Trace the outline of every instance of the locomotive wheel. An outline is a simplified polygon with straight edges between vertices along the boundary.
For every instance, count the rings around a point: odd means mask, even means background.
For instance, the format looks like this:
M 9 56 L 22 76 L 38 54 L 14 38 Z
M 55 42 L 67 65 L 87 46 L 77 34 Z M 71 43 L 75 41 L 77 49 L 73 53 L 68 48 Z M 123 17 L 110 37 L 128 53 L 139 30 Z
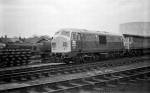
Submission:
M 85 63 L 94 61 L 93 56 L 84 56 L 83 59 L 84 64 Z
M 75 57 L 74 57 L 73 61 L 74 59 L 74 63 L 84 63 L 85 61 L 84 62 L 84 58 L 83 54 L 79 54 Z
M 100 60 L 100 56 L 96 54 L 94 58 L 94 61 L 99 61 Z
M 63 61 L 64 63 L 69 64 L 70 62 L 71 61 L 66 58 L 64 58 Z
M 81 56 L 77 56 L 73 58 L 73 63 L 82 63 L 82 57 Z

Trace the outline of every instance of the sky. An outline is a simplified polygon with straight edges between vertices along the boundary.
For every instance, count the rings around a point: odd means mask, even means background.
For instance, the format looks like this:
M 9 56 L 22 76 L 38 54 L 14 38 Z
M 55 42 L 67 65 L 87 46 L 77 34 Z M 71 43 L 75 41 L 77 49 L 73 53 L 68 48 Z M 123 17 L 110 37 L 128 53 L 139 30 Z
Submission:
M 29 37 L 35 35 L 46 35 L 53 36 L 56 31 L 63 28 L 77 28 L 81 29 L 105 31 L 115 33 L 119 33 L 119 24 L 121 24 L 127 22 L 146 21 L 150 21 L 150 0 L 0 0 L 0 36 L 4 35 L 8 35 L 10 37 L 16 36 Z

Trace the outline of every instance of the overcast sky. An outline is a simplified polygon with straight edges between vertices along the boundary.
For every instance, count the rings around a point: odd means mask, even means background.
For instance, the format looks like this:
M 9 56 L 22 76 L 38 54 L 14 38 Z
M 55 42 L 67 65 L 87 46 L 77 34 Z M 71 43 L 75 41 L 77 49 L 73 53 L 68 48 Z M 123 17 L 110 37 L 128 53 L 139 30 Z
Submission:
M 0 0 L 0 36 L 5 34 L 9 36 L 19 36 L 28 37 L 36 34 L 37 35 L 46 35 L 53 36 L 54 33 L 58 30 L 62 28 L 80 28 L 90 30 L 104 30 L 109 32 L 118 33 L 118 27 L 120 23 L 128 22 L 145 21 L 150 21 L 150 0 Z

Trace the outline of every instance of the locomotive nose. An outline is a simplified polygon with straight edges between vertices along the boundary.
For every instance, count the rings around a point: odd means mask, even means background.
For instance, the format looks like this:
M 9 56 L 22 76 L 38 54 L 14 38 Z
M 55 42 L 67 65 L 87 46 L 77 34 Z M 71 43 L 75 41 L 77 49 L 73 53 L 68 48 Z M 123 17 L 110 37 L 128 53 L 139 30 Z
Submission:
M 52 52 L 55 53 L 64 53 L 62 52 L 66 53 L 64 52 L 70 52 L 71 51 L 69 41 L 67 38 L 63 37 L 57 37 L 53 38 L 51 45 L 52 43 Z

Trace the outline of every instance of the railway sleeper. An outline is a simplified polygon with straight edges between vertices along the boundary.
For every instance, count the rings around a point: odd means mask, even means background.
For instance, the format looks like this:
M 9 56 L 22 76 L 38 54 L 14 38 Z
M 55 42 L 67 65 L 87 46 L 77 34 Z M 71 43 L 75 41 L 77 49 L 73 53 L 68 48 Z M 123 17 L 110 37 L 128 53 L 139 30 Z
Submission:
M 85 82 L 84 80 L 80 79 L 81 80 L 77 80 L 69 81 L 69 83 L 75 86 L 79 86 L 78 87 L 89 84 L 90 83 Z
M 21 76 L 19 79 L 19 81 L 27 81 L 28 80 L 25 76 Z
M 127 85 L 128 84 L 125 79 L 121 79 L 123 80 L 118 80 L 117 84 L 118 82 L 118 85 Z
M 28 74 L 24 76 L 28 79 L 26 80 L 33 80 L 37 78 L 31 74 Z
M 134 85 L 135 86 L 137 82 L 137 81 L 132 79 L 127 79 L 126 81 L 128 86 L 129 85 Z
M 87 83 L 91 85 L 94 85 L 99 81 L 93 80 L 90 78 L 91 79 L 86 78 L 84 79 L 82 79 L 82 81 Z
M 67 89 L 75 87 L 76 86 L 68 82 L 63 82 L 61 83 L 56 83 L 56 86 L 61 89 Z
M 116 88 L 118 84 L 117 81 L 111 81 L 113 82 L 108 82 L 106 83 L 106 87 L 112 88 Z
M 47 75 L 46 76 L 45 72 L 42 72 L 39 77 L 40 78 L 45 78 Z
M 101 92 L 99 93 L 103 92 L 102 93 L 105 91 L 105 87 L 103 86 L 95 86 L 91 89 Z
M 42 75 L 46 76 L 44 77 L 49 77 L 50 75 L 50 73 L 48 72 L 43 72 Z
M 138 81 L 147 81 L 147 79 L 143 77 L 136 77 L 135 79 Z
M 142 76 L 140 77 L 144 80 L 150 80 L 150 72 L 149 74 Z
M 46 92 L 44 93 L 48 92 L 43 88 L 44 86 L 42 84 L 41 86 L 31 87 L 30 86 L 27 90 L 27 93 L 43 93 Z
M 41 74 L 43 73 L 36 73 L 33 75 L 33 79 L 36 78 L 34 79 L 42 78 L 45 76 Z
M 103 77 L 103 79 L 98 77 L 93 77 L 93 80 L 100 82 L 105 82 L 109 79 L 104 79 Z
M 57 90 L 51 88 L 47 86 L 44 86 L 44 90 L 48 91 L 47 92 L 47 93 L 51 93 Z
M 62 93 L 63 90 L 69 89 L 70 88 L 64 85 L 54 83 L 54 84 L 47 85 L 43 85 L 41 86 L 42 88 L 40 93 L 53 93 L 61 91 L 61 93 Z M 38 93 L 40 92 L 36 89 L 33 89 L 34 91 L 30 93 L 34 93 L 38 92 Z M 29 90 L 30 92 L 30 89 Z
M 4 78 L 3 80 L 7 82 L 13 82 L 22 81 L 22 76 L 17 77 L 13 76 L 15 77 Z
M 2 79 L 0 79 L 0 84 L 5 84 L 7 82 Z
M 107 74 L 103 76 L 105 77 L 104 78 L 108 79 L 109 80 L 113 80 L 119 78 L 117 77 L 112 74 Z

